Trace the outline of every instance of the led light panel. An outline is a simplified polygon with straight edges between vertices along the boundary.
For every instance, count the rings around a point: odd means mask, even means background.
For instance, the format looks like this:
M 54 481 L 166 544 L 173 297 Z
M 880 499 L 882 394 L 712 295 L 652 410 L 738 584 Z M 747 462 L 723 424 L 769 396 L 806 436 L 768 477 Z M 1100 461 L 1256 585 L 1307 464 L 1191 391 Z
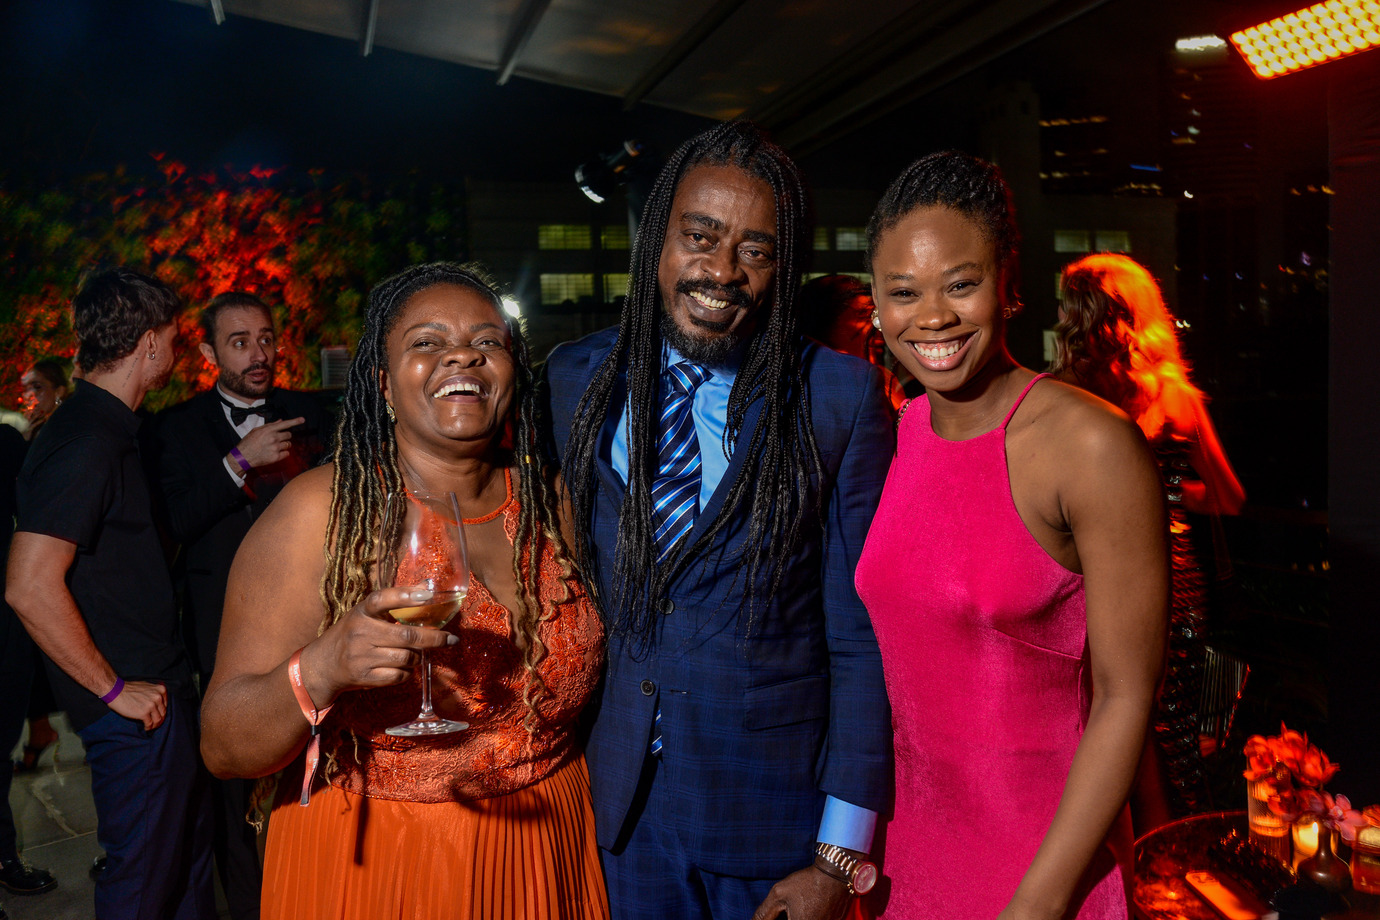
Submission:
M 1323 63 L 1380 45 L 1380 0 L 1328 0 L 1231 34 L 1231 41 L 1258 77 L 1268 79 Z

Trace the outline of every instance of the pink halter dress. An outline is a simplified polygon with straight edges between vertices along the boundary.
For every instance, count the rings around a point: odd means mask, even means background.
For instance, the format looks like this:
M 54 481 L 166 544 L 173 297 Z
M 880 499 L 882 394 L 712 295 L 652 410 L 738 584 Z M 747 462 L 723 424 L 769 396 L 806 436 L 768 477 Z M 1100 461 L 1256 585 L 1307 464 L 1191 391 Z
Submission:
M 1029 383 L 998 428 L 966 441 L 946 441 L 933 432 L 928 398 L 913 399 L 899 426 L 896 454 L 856 574 L 856 587 L 870 614 L 881 649 L 895 732 L 896 815 L 887 827 L 883 871 L 892 884 L 884 916 L 898 920 L 992 920 L 1008 904 L 1050 826 L 1089 712 L 1090 694 L 1083 578 L 1056 563 L 1031 535 L 1016 510 L 1011 493 L 1005 445 L 1005 428 L 1040 375 Z M 1084 877 L 1069 915 L 1088 920 L 1124 920 L 1129 914 L 1123 880 L 1131 877 L 1104 846 Z

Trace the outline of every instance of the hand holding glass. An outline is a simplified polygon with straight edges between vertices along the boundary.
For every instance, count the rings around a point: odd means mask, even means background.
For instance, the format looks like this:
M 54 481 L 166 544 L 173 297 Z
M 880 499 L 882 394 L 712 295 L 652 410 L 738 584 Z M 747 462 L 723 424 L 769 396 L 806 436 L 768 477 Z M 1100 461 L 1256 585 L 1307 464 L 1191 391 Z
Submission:
M 411 491 L 388 494 L 378 544 L 377 584 L 381 587 L 424 587 L 434 592 L 430 602 L 390 610 L 394 620 L 410 626 L 439 629 L 447 625 L 459 610 L 469 588 L 469 569 L 461 519 L 455 494 L 448 492 Z M 413 721 L 386 729 L 387 734 L 397 736 L 424 736 L 450 733 L 469 728 L 467 723 L 443 719 L 432 709 L 430 664 L 426 649 L 420 649 L 423 676 L 421 712 Z

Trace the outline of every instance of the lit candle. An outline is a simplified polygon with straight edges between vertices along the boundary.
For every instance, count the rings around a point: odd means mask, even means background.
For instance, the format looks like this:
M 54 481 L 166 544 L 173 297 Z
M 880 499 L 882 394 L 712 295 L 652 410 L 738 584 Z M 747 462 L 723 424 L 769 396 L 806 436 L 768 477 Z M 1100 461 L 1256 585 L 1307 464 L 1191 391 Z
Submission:
M 1292 832 L 1294 851 L 1294 861 L 1295 867 L 1302 860 L 1312 856 L 1317 852 L 1320 827 L 1318 821 L 1316 819 L 1309 821 L 1301 821 L 1293 825 Z

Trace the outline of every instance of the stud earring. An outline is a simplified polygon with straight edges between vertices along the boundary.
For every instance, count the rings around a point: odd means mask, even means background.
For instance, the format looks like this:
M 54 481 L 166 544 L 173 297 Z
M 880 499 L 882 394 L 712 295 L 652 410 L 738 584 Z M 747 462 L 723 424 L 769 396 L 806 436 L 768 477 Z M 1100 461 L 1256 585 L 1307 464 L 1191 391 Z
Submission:
M 387 417 L 391 423 L 396 424 L 396 417 L 394 409 L 391 404 L 385 403 Z
M 874 308 L 871 314 L 871 323 L 874 328 L 880 331 L 881 327 L 881 322 L 877 308 Z

